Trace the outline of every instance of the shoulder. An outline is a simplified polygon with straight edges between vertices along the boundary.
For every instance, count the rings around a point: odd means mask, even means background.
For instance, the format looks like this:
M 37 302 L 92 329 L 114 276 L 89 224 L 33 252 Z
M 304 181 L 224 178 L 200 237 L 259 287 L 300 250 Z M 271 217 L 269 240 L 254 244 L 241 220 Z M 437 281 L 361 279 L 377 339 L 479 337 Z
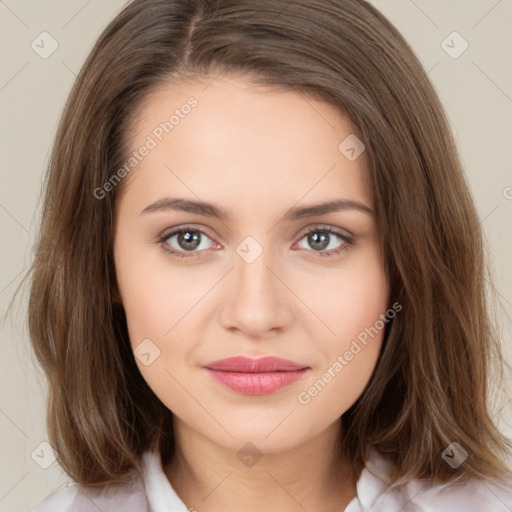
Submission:
M 54 492 L 28 510 L 28 512 L 65 512 L 71 510 L 79 488 L 75 486 L 70 486 L 68 487 L 62 488 Z
M 138 473 L 133 470 L 130 473 L 130 480 L 127 484 L 109 485 L 101 487 L 88 487 L 76 485 L 60 488 L 32 507 L 26 512 L 96 512 L 100 510 L 104 512 L 148 512 L 149 508 L 147 499 L 143 484 Z
M 452 483 L 441 485 L 427 485 L 421 482 L 414 482 L 409 484 L 408 494 L 413 502 L 426 512 L 461 510 L 468 512 L 510 512 L 512 508 L 512 475 L 504 482 L 498 482 L 490 480 L 479 480 L 475 479 L 469 482 L 461 483 Z
M 373 452 L 369 462 L 362 475 L 358 485 L 358 493 L 362 510 L 378 510 L 383 511 L 399 509 L 403 512 L 451 512 L 455 511 L 474 512 L 512 512 L 512 473 L 502 482 L 474 479 L 468 482 L 453 481 L 446 484 L 437 484 L 425 481 L 415 480 L 402 487 L 395 486 L 388 478 L 389 462 L 376 452 Z

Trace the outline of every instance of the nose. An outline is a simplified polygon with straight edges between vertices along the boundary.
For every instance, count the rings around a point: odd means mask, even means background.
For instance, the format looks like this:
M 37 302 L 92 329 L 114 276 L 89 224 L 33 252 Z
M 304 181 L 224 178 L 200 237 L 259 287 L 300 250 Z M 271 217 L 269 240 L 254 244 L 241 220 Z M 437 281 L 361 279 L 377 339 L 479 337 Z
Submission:
M 234 258 L 234 269 L 230 273 L 226 283 L 221 314 L 221 322 L 224 328 L 231 330 L 240 330 L 247 336 L 258 338 L 266 337 L 284 329 L 290 324 L 293 317 L 293 294 L 286 284 L 286 276 L 280 275 L 279 266 L 271 256 L 271 250 L 266 250 L 253 262 L 249 263 L 235 253 Z

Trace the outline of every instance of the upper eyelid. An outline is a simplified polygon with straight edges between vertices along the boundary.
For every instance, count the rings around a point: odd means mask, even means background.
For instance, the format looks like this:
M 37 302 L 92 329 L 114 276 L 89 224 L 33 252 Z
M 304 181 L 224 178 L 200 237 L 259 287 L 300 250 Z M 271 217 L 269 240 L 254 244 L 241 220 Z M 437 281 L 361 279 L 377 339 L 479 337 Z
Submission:
M 323 229 L 333 232 L 340 235 L 340 236 L 344 236 L 352 238 L 354 235 L 347 230 L 343 228 L 336 227 L 328 224 L 314 224 L 300 230 L 296 236 L 301 236 L 311 231 L 317 230 L 320 231 Z M 343 234 L 345 231 L 346 235 Z

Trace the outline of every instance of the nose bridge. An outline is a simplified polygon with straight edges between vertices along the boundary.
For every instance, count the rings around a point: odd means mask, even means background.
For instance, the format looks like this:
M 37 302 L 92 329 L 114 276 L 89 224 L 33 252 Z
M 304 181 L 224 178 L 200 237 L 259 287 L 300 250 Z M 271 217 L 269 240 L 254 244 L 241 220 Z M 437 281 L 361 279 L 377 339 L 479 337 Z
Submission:
M 279 292 L 273 288 L 276 288 L 275 278 L 268 268 L 272 268 L 273 264 L 272 249 L 268 247 L 263 247 L 251 237 L 239 245 L 236 250 L 238 261 L 235 259 L 235 267 L 236 291 L 239 301 L 247 300 L 261 302 L 261 308 Z
M 236 286 L 244 296 L 249 296 L 253 298 L 257 298 L 264 293 L 269 292 L 272 285 L 271 280 L 272 274 L 269 269 L 272 265 L 270 254 L 271 250 L 266 250 L 253 261 L 248 261 L 241 257 L 235 264 L 236 269 L 235 274 L 237 282 Z
M 274 274 L 279 266 L 275 260 L 274 253 L 270 247 L 264 247 L 252 237 L 247 237 L 236 249 L 234 257 L 234 269 L 229 291 L 229 298 L 224 304 L 223 318 L 226 326 L 237 327 L 242 330 L 251 331 L 255 334 L 279 327 L 283 327 L 289 319 L 289 303 L 284 296 L 284 286 Z

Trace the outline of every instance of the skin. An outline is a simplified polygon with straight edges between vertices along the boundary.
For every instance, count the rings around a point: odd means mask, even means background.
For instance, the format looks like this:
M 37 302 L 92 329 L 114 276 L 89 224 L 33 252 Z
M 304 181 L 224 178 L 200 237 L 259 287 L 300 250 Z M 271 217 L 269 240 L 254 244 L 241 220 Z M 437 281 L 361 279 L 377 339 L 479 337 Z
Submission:
M 133 150 L 140 147 L 153 130 L 192 95 L 199 103 L 138 165 L 124 181 L 116 206 L 114 254 L 120 301 L 124 304 L 133 349 L 147 338 L 161 352 L 147 367 L 136 357 L 138 368 L 152 390 L 174 414 L 178 454 L 165 470 L 170 482 L 185 504 L 201 512 L 343 510 L 355 494 L 354 475 L 345 460 L 333 460 L 336 437 L 341 427 L 340 416 L 359 398 L 373 373 L 382 343 L 383 329 L 307 404 L 300 403 L 297 397 L 319 379 L 365 328 L 371 327 L 388 308 L 389 288 L 382 259 L 375 215 L 352 209 L 293 220 L 283 219 L 289 209 L 336 199 L 354 200 L 374 210 L 365 152 L 352 162 L 338 150 L 338 144 L 355 131 L 348 118 L 334 106 L 290 90 L 256 86 L 247 79 L 223 76 L 207 80 L 168 84 L 147 97 L 138 114 L 129 139 Z M 243 395 L 214 382 L 201 366 L 218 359 L 241 355 L 282 357 L 311 367 L 301 380 L 270 394 L 255 396 Z M 172 209 L 141 213 L 148 205 L 167 197 L 213 202 L 232 216 L 228 221 Z M 180 245 L 176 235 L 161 243 L 158 238 L 181 226 L 205 231 L 195 257 L 180 258 L 165 251 L 166 245 L 187 255 L 187 245 Z M 330 227 L 353 238 L 353 246 L 331 257 L 319 255 L 347 246 L 344 240 L 332 234 L 324 249 L 308 242 L 307 229 Z M 264 252 L 249 264 L 236 249 L 250 235 Z M 262 456 L 251 468 L 236 456 L 248 441 L 255 445 Z

